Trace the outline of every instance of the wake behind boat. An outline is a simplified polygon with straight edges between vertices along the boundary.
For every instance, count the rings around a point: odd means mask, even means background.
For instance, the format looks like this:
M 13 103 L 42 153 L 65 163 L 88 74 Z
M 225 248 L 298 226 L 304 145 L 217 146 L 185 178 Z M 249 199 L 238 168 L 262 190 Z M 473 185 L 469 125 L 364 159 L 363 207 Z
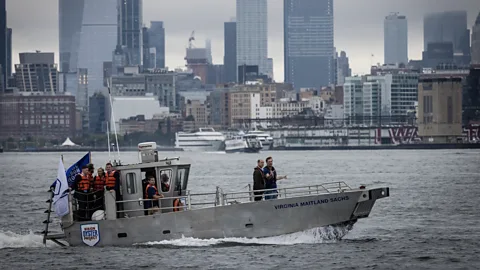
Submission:
M 48 231 L 51 209 L 47 209 L 48 217 L 46 221 L 45 240 L 51 240 L 60 244 L 65 241 L 72 246 L 123 246 L 154 241 L 170 240 L 185 237 L 192 237 L 201 239 L 235 237 L 258 238 L 277 236 L 330 225 L 344 225 L 351 226 L 359 219 L 368 217 L 376 200 L 389 196 L 389 188 L 352 188 L 343 182 L 338 182 L 316 185 L 298 186 L 278 189 L 279 199 L 255 201 L 250 185 L 246 191 L 225 192 L 218 186 L 215 192 L 205 193 L 195 193 L 187 189 L 191 164 L 186 160 L 175 158 L 159 159 L 155 143 L 139 143 L 140 164 L 114 164 L 115 171 L 119 173 L 120 187 L 123 194 L 123 201 L 116 201 L 115 193 L 106 191 L 102 201 L 104 210 L 98 210 L 91 214 L 91 220 L 82 221 L 78 214 L 92 211 L 81 207 L 89 205 L 81 202 L 68 192 L 62 197 L 65 203 L 67 213 L 61 217 L 62 233 L 53 234 Z M 159 200 L 158 212 L 148 216 L 144 205 L 153 200 L 145 199 L 144 179 L 147 172 L 153 173 L 157 186 L 162 185 L 157 191 L 164 197 Z M 52 199 L 60 193 L 56 189 L 52 193 Z M 59 179 L 64 177 L 59 167 Z M 169 187 L 164 190 L 163 183 Z M 162 184 L 157 180 L 161 178 Z

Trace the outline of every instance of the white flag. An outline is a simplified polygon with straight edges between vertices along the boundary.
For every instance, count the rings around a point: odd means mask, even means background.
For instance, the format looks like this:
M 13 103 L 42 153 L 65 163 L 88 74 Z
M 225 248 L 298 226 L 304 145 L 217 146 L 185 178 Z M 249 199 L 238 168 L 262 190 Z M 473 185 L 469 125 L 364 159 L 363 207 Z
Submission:
M 65 169 L 61 158 L 58 167 L 57 178 L 55 183 L 55 187 L 53 201 L 56 215 L 61 217 L 69 213 L 68 191 L 68 184 Z

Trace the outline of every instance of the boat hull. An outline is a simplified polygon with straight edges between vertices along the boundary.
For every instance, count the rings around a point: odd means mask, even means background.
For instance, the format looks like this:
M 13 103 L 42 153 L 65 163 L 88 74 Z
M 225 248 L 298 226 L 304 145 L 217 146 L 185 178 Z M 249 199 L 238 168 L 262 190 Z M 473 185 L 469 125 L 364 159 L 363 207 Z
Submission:
M 195 144 L 189 143 L 177 143 L 178 147 L 183 149 L 183 151 L 202 152 L 214 152 L 219 151 L 222 149 L 223 141 L 217 140 L 219 141 L 206 141 L 199 143 Z
M 228 153 L 259 153 L 261 149 L 262 148 L 250 148 L 244 147 L 246 148 L 239 148 L 229 149 L 225 149 L 225 152 Z
M 369 190 L 352 190 L 339 193 L 317 195 L 233 204 L 228 205 L 177 212 L 163 213 L 155 215 L 121 219 L 81 222 L 76 222 L 71 226 L 64 228 L 65 240 L 72 246 L 81 246 L 86 244 L 82 238 L 82 232 L 81 225 L 91 225 L 98 229 L 98 238 L 94 246 L 124 246 L 155 241 L 170 240 L 185 237 L 192 237 L 202 239 L 236 237 L 256 238 L 277 236 L 330 225 L 345 224 L 353 224 L 360 218 L 368 217 L 374 204 L 377 199 L 390 196 L 388 188 L 378 188 Z

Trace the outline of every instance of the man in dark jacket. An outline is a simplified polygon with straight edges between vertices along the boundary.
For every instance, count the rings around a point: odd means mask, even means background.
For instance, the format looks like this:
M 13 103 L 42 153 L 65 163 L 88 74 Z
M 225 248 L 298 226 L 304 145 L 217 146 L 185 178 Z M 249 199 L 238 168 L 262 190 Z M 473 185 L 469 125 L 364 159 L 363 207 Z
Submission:
M 265 189 L 265 178 L 263 170 L 264 163 L 265 162 L 261 159 L 257 161 L 257 167 L 254 168 L 253 177 L 254 186 L 253 184 L 253 190 L 262 190 Z M 254 191 L 254 196 L 255 194 L 254 200 L 257 201 L 262 201 L 263 191 L 258 191 L 256 192 Z

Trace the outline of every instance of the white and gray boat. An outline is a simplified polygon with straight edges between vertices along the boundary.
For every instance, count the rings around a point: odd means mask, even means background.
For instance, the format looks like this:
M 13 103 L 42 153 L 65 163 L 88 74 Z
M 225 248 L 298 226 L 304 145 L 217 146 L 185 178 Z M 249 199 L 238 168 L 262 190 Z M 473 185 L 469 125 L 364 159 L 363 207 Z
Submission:
M 230 138 L 225 141 L 225 152 L 228 153 L 259 153 L 262 148 L 262 144 L 259 139 L 256 136 L 240 134 Z
M 358 220 L 369 216 L 377 199 L 389 196 L 389 187 L 371 188 L 353 188 L 342 182 L 338 182 L 314 185 L 278 188 L 278 199 L 255 201 L 250 187 L 246 191 L 225 192 L 219 187 L 212 193 L 196 193 L 187 189 L 191 163 L 179 158 L 159 159 L 155 143 L 144 143 L 139 145 L 141 160 L 138 164 L 114 164 L 115 170 L 119 171 L 123 201 L 115 201 L 115 193 L 106 192 L 103 202 L 105 211 L 99 210 L 93 214 L 93 220 L 79 222 L 77 215 L 80 207 L 71 192 L 68 196 L 69 213 L 62 217 L 61 222 L 62 233 L 52 233 L 47 230 L 50 222 L 51 203 L 47 212 L 46 228 L 44 232 L 44 241 L 51 240 L 61 245 L 80 246 L 124 246 L 142 243 L 190 237 L 202 239 L 234 237 L 259 238 L 282 235 L 330 225 L 351 227 Z M 164 174 L 169 175 L 170 188 L 164 192 L 158 188 L 165 198 L 159 200 L 159 212 L 152 215 L 146 215 L 144 207 L 144 188 L 142 182 L 146 172 L 153 172 L 157 177 Z M 173 202 L 176 198 L 184 202 L 181 211 L 174 211 Z M 117 218 L 117 213 L 123 213 L 121 218 Z M 117 209 L 116 203 L 123 206 Z

